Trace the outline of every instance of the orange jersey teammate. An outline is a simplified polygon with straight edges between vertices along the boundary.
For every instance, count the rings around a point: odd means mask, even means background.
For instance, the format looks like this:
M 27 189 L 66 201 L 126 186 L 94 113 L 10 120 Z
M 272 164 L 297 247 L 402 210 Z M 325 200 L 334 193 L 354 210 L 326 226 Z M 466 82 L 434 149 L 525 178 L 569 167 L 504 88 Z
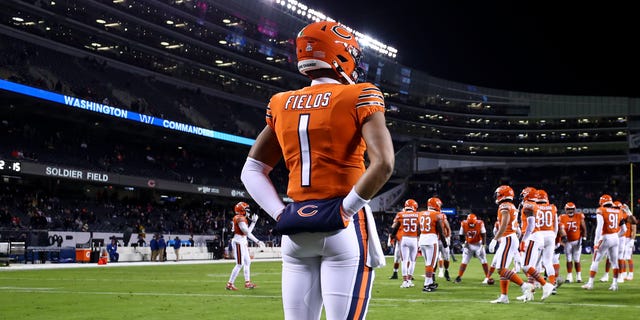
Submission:
M 437 263 L 439 250 L 439 243 L 443 243 L 446 247 L 446 242 L 444 239 L 444 226 L 440 212 L 442 204 L 441 200 L 435 196 L 427 200 L 427 211 L 422 211 L 420 214 L 419 227 L 420 225 L 420 234 L 418 243 L 420 247 L 425 263 L 425 279 L 423 288 L 423 292 L 432 292 L 437 288 L 437 284 L 433 280 L 434 271 Z
M 496 254 L 496 268 L 500 276 L 500 285 L 501 295 L 496 299 L 491 301 L 491 303 L 509 303 L 508 292 L 509 283 L 513 282 L 520 287 L 522 292 L 525 297 L 524 302 L 529 301 L 533 299 L 533 285 L 525 282 L 519 277 L 517 273 L 511 270 L 510 266 L 514 256 L 518 254 L 519 242 L 517 235 L 518 222 L 517 221 L 517 209 L 513 203 L 514 193 L 512 188 L 507 185 L 501 185 L 494 192 L 495 203 L 498 205 L 497 220 L 500 224 L 499 229 L 489 244 L 489 251 Z M 496 244 L 498 247 L 496 251 Z
M 413 274 L 415 267 L 415 263 L 418 251 L 419 219 L 418 205 L 416 201 L 412 199 L 405 200 L 405 206 L 403 211 L 397 213 L 395 221 L 392 227 L 391 238 L 396 238 L 396 233 L 402 233 L 402 237 L 398 240 L 398 244 L 401 253 L 403 282 L 400 288 L 405 288 L 414 287 L 413 280 Z
M 600 207 L 597 210 L 596 214 L 597 224 L 594 237 L 594 251 L 592 259 L 592 263 L 590 269 L 590 276 L 588 282 L 581 287 L 588 290 L 593 290 L 594 279 L 597 273 L 599 263 L 605 256 L 610 259 L 613 270 L 613 279 L 609 290 L 618 291 L 618 275 L 619 271 L 618 264 L 618 257 L 619 235 L 626 231 L 626 225 L 620 221 L 620 209 L 614 208 L 614 204 L 611 196 L 607 194 L 603 194 L 599 200 Z
M 355 35 L 338 22 L 320 21 L 308 24 L 296 36 L 296 52 L 298 70 L 311 79 L 311 85 L 298 90 L 276 93 L 269 101 L 266 116 L 266 125 L 251 148 L 241 174 L 243 184 L 254 200 L 276 221 L 275 231 L 282 233 L 282 299 L 285 319 L 320 319 L 323 309 L 327 319 L 362 319 L 366 317 L 374 278 L 374 268 L 383 266 L 385 262 L 371 210 L 367 204 L 385 184 L 393 172 L 394 152 L 390 134 L 386 126 L 384 97 L 380 89 L 370 83 L 357 83 L 364 73 L 360 67 L 361 51 Z M 281 159 L 289 172 L 287 194 L 294 202 L 285 206 L 275 188 L 269 174 Z M 365 167 L 365 150 L 370 164 Z
M 580 261 L 582 248 L 582 242 L 586 240 L 586 226 L 584 214 L 576 211 L 576 205 L 572 202 L 567 202 L 564 207 L 565 213 L 559 216 L 559 224 L 564 228 L 567 236 L 567 243 L 565 244 L 566 266 L 567 274 L 565 282 L 569 283 L 573 282 L 573 272 L 574 266 L 576 275 L 575 281 L 579 283 L 582 282 L 581 265 Z
M 400 267 L 400 263 L 402 262 L 400 242 L 402 238 L 403 234 L 402 228 L 398 228 L 398 229 L 393 237 L 393 228 L 396 226 L 401 224 L 400 215 L 401 212 L 398 212 L 394 218 L 392 226 L 392 231 L 389 237 L 389 243 L 394 246 L 394 257 L 393 272 L 389 279 L 398 279 L 398 270 Z M 406 207 L 408 201 L 414 199 L 410 199 L 404 202 Z M 417 209 L 417 202 L 416 207 Z
M 633 280 L 633 276 L 634 266 L 632 256 L 635 249 L 635 242 L 637 227 L 637 220 L 631 211 L 629 207 L 625 204 L 621 204 L 621 210 L 626 213 L 626 226 L 627 230 L 624 234 L 624 240 L 622 237 L 620 244 L 624 244 L 624 250 L 621 250 L 622 254 L 619 258 L 622 264 L 620 266 L 620 275 L 619 280 L 629 281 Z M 628 268 L 628 271 L 624 268 Z
M 226 290 L 239 290 L 235 287 L 234 282 L 240 271 L 240 269 L 243 269 L 246 289 L 252 289 L 256 287 L 250 280 L 250 270 L 251 260 L 247 244 L 247 238 L 258 244 L 260 247 L 264 247 L 264 243 L 256 238 L 252 233 L 258 218 L 257 214 L 254 214 L 250 217 L 252 222 L 249 226 L 247 216 L 251 213 L 249 205 L 244 202 L 240 202 L 235 205 L 234 209 L 235 215 L 232 221 L 233 222 L 232 229 L 234 235 L 231 242 L 233 250 L 233 255 L 236 261 L 236 264 L 233 269 L 229 279 L 226 285 Z
M 486 229 L 483 221 L 477 218 L 475 214 L 472 213 L 467 216 L 467 219 L 462 221 L 459 233 L 460 241 L 463 242 L 463 251 L 461 264 L 459 268 L 458 276 L 456 277 L 455 282 L 458 283 L 462 281 L 462 277 L 471 258 L 476 256 L 480 261 L 486 278 L 488 278 L 489 271 L 484 244 L 486 243 Z
M 441 212 L 440 217 L 443 223 L 444 242 L 446 240 L 446 247 L 449 249 L 444 250 L 445 245 L 443 243 L 439 243 L 440 248 L 438 265 L 439 269 L 438 276 L 440 278 L 444 277 L 448 281 L 450 281 L 449 269 L 451 256 L 450 248 L 451 238 L 452 231 L 446 215 L 446 214 Z

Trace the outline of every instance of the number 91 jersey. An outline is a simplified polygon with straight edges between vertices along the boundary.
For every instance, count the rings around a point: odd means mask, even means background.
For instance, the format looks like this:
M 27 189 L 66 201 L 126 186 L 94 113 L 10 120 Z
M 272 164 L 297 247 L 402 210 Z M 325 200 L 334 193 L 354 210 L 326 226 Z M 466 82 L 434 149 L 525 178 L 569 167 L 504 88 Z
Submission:
M 364 156 L 366 146 L 361 134 L 361 127 L 367 117 L 376 112 L 384 112 L 384 98 L 381 92 L 375 85 L 368 83 L 345 85 L 333 82 L 317 84 L 297 90 L 279 93 L 272 97 L 267 108 L 266 119 L 267 125 L 274 130 L 281 148 L 286 166 L 289 172 L 288 196 L 297 202 L 315 199 L 325 199 L 347 195 L 353 186 L 365 171 Z

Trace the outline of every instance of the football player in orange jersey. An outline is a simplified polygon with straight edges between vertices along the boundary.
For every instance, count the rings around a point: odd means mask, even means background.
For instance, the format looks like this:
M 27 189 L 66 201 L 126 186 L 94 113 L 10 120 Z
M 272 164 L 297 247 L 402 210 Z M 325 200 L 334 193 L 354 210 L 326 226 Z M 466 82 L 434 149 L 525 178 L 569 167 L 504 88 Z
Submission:
M 619 280 L 629 281 L 633 279 L 633 261 L 632 257 L 635 246 L 635 242 L 637 227 L 637 220 L 629 208 L 626 204 L 622 203 L 620 207 L 622 211 L 626 214 L 626 226 L 627 230 L 624 234 L 624 239 L 621 239 L 620 245 L 624 245 L 624 249 L 620 251 L 622 255 L 618 257 L 623 264 L 620 267 L 621 271 L 620 273 Z M 629 269 L 625 271 L 625 265 Z
M 595 229 L 594 242 L 594 252 L 592 257 L 592 261 L 590 269 L 590 276 L 588 282 L 581 287 L 588 290 L 593 290 L 594 279 L 597 273 L 599 262 L 605 257 L 609 257 L 613 270 L 613 279 L 609 290 L 618 291 L 618 275 L 619 271 L 618 264 L 618 255 L 619 235 L 626 231 L 626 226 L 624 221 L 620 221 L 620 209 L 614 208 L 614 204 L 611 196 L 607 194 L 603 194 L 599 200 L 599 207 L 596 213 L 597 225 Z
M 450 277 L 449 270 L 451 255 L 450 247 L 451 239 L 451 228 L 445 213 L 440 212 L 441 218 L 443 222 L 444 241 L 446 242 L 446 245 L 440 242 L 439 245 L 440 248 L 438 258 L 438 268 L 439 266 L 438 277 L 440 278 L 444 277 L 447 281 L 451 281 Z M 449 248 L 446 250 L 442 249 L 444 248 Z
M 511 262 L 516 254 L 518 254 L 519 242 L 515 229 L 518 227 L 517 220 L 517 209 L 513 203 L 514 193 L 512 188 L 507 185 L 500 185 L 494 192 L 495 203 L 498 205 L 497 220 L 500 224 L 499 229 L 494 236 L 489 245 L 489 252 L 494 253 L 498 257 L 496 260 L 496 267 L 500 275 L 500 287 L 501 293 L 499 297 L 490 303 L 509 303 L 508 292 L 509 283 L 513 282 L 520 287 L 522 292 L 525 296 L 524 303 L 533 299 L 533 285 L 523 281 L 516 272 L 510 269 Z
M 391 237 L 394 239 L 401 229 L 402 235 L 399 241 L 399 246 L 401 251 L 402 263 L 402 270 L 403 282 L 400 287 L 403 288 L 407 288 L 414 287 L 413 281 L 413 277 L 418 249 L 418 226 L 419 222 L 418 203 L 413 199 L 409 199 L 405 201 L 404 210 L 400 212 L 396 215 L 396 219 L 392 227 Z
M 575 266 L 576 278 L 576 282 L 582 282 L 581 267 L 581 262 L 582 242 L 586 241 L 586 225 L 584 215 L 582 212 L 576 212 L 576 205 L 572 202 L 567 202 L 564 207 L 565 213 L 559 216 L 559 222 L 563 227 L 567 236 L 567 242 L 565 246 L 566 266 L 567 274 L 565 282 L 569 283 L 573 281 L 572 273 Z
M 547 192 L 541 189 L 537 189 L 534 196 L 535 200 L 535 204 L 529 202 L 523 203 L 522 210 L 527 218 L 526 223 L 527 227 L 523 239 L 525 250 L 523 271 L 542 285 L 543 292 L 541 300 L 548 298 L 553 292 L 556 281 L 555 271 L 553 265 L 553 257 L 555 249 L 555 239 L 558 232 L 557 217 L 557 211 L 555 205 L 549 204 Z M 539 261 L 547 273 L 549 282 L 539 273 L 538 266 Z M 526 299 L 524 295 L 518 298 Z M 528 233 L 532 236 L 527 237 Z
M 455 278 L 455 282 L 459 284 L 462 280 L 462 277 L 471 258 L 475 257 L 480 260 L 486 278 L 488 278 L 489 268 L 487 262 L 485 249 L 486 237 L 486 229 L 482 220 L 477 218 L 475 214 L 472 213 L 467 216 L 467 219 L 461 222 L 461 227 L 459 231 L 460 241 L 463 242 L 463 251 L 461 264 L 459 268 L 458 276 Z
M 250 268 L 251 260 L 247 244 L 247 238 L 258 244 L 261 247 L 265 247 L 264 243 L 256 238 L 252 233 L 253 230 L 258 219 L 258 215 L 254 213 L 251 217 L 252 221 L 250 225 L 247 225 L 247 216 L 251 213 L 249 205 L 244 202 L 240 202 L 235 205 L 234 209 L 235 215 L 233 219 L 232 231 L 234 235 L 231 242 L 233 250 L 233 255 L 236 261 L 236 264 L 233 269 L 229 279 L 226 285 L 226 290 L 239 290 L 234 286 L 234 282 L 240 271 L 243 267 L 246 290 L 255 288 L 255 284 L 250 281 Z
M 440 249 L 439 243 L 443 244 L 445 250 L 447 244 L 445 239 L 441 210 L 442 203 L 440 199 L 436 197 L 428 198 L 427 205 L 427 211 L 420 212 L 419 222 L 420 232 L 418 243 L 421 249 L 422 254 L 425 261 L 425 280 L 422 292 L 430 292 L 435 291 L 438 286 L 434 281 L 434 270 L 436 266 L 438 258 L 438 253 Z
M 393 246 L 394 254 L 393 272 L 389 279 L 398 279 L 398 271 L 400 267 L 400 263 L 402 262 L 401 253 L 399 242 L 400 241 L 398 240 L 402 238 L 402 234 L 400 232 L 396 234 L 395 238 L 391 237 L 389 234 L 388 245 Z M 397 217 L 397 215 L 395 219 L 394 217 L 394 222 L 396 221 Z
M 374 276 L 374 268 L 383 266 L 385 262 L 371 210 L 367 203 L 383 186 L 392 174 L 394 166 L 394 151 L 390 133 L 386 126 L 384 97 L 380 89 L 370 83 L 357 83 L 364 73 L 359 66 L 361 51 L 354 34 L 338 22 L 321 21 L 308 24 L 297 34 L 296 51 L 299 71 L 311 79 L 311 85 L 298 90 L 277 93 L 271 98 L 267 108 L 266 125 L 250 150 L 241 174 L 241 179 L 250 195 L 277 222 L 274 231 L 282 233 L 282 296 L 285 319 L 320 319 L 323 309 L 327 319 L 362 319 L 366 317 Z M 289 172 L 287 194 L 293 201 L 285 207 L 268 174 L 281 159 Z M 369 163 L 365 167 L 365 151 Z

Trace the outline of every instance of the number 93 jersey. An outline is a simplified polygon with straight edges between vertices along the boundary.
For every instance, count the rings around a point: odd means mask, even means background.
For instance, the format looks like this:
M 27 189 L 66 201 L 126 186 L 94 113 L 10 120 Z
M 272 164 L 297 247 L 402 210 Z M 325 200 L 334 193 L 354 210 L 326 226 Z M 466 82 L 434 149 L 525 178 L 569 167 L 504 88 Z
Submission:
M 366 147 L 360 130 L 366 118 L 376 112 L 384 112 L 384 98 L 380 90 L 373 84 L 363 83 L 348 85 L 333 83 L 320 83 L 297 90 L 279 93 L 272 97 L 267 108 L 266 121 L 268 126 L 274 130 L 281 148 L 286 166 L 289 171 L 288 196 L 297 202 L 315 199 L 325 199 L 347 195 L 353 186 L 365 171 L 364 154 Z

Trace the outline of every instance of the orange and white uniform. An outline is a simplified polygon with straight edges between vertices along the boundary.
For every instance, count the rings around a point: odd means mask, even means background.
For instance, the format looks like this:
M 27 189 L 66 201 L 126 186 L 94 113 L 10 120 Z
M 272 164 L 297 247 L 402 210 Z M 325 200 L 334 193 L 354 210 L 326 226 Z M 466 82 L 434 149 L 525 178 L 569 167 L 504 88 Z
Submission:
M 517 219 L 517 209 L 512 202 L 502 202 L 499 206 L 497 214 L 497 221 L 500 222 L 503 218 L 503 212 L 506 212 L 507 216 L 507 222 L 505 226 L 505 230 L 500 239 L 499 245 L 495 253 L 496 267 L 498 270 L 505 269 L 509 269 L 509 266 L 513 260 L 514 256 L 518 254 L 519 241 L 517 235 L 517 230 L 519 226 Z
M 410 280 L 410 278 L 413 274 L 415 267 L 415 263 L 418 252 L 418 243 L 419 225 L 420 213 L 412 211 L 400 211 L 397 215 L 400 228 L 399 228 L 398 233 L 402 233 L 401 241 L 399 239 L 399 246 L 401 251 L 402 263 L 401 267 L 404 280 Z
M 424 285 L 427 286 L 433 283 L 433 278 L 432 280 L 433 273 L 437 264 L 438 256 L 440 250 L 439 245 L 439 237 L 437 229 L 438 223 L 442 228 L 442 224 L 440 212 L 430 209 L 420 212 L 419 223 L 420 233 L 418 242 L 425 262 L 425 281 Z
M 582 248 L 582 238 L 587 236 L 582 234 L 582 229 L 583 231 L 585 220 L 583 212 L 576 212 L 571 216 L 565 213 L 559 216 L 559 223 L 564 229 L 567 235 L 567 242 L 565 245 L 565 253 L 567 262 L 580 261 L 580 259 Z
M 382 93 L 375 85 L 368 83 L 344 85 L 327 78 L 313 79 L 311 86 L 274 95 L 269 102 L 266 117 L 267 124 L 276 134 L 282 153 L 284 162 L 289 172 L 287 194 L 296 203 L 309 200 L 322 200 L 346 196 L 365 171 L 364 156 L 366 148 L 360 129 L 368 117 L 377 112 L 384 112 L 384 99 Z M 283 267 L 282 272 L 282 290 L 285 318 L 298 319 L 319 317 L 323 306 L 328 318 L 346 318 L 366 314 L 374 276 L 374 269 L 367 265 L 368 241 L 367 215 L 361 209 L 351 219 L 346 228 L 333 232 L 306 232 L 282 236 Z
M 462 259 L 461 264 L 468 264 L 471 258 L 475 256 L 484 264 L 487 263 L 483 240 L 486 230 L 483 220 L 477 220 L 473 227 L 471 227 L 466 219 L 460 223 L 462 224 L 458 235 L 465 237 L 465 245 L 463 249 Z
M 618 254 L 620 226 L 621 210 L 613 207 L 601 206 L 597 209 L 596 216 L 597 224 L 596 226 L 594 240 L 594 251 L 592 259 L 592 263 L 590 269 L 590 283 L 597 272 L 598 268 L 599 262 L 606 257 L 608 257 L 613 271 L 613 280 L 617 285 L 618 271 Z
M 439 238 L 439 243 L 440 249 L 439 258 L 444 261 L 450 261 L 450 249 L 449 251 L 451 240 L 450 241 L 452 232 L 446 214 L 440 212 L 440 218 L 443 224 L 443 231 L 445 239 L 447 243 L 447 248 L 444 248 L 444 245 L 440 239 Z
M 390 239 L 391 242 L 394 246 L 394 263 L 400 263 L 402 260 L 402 254 L 400 244 L 401 241 L 403 236 L 403 228 L 399 228 L 396 234 L 395 238 Z M 401 225 L 402 222 L 400 220 L 400 214 L 403 212 L 401 211 L 395 215 L 393 222 L 393 225 L 397 225 L 395 224 Z
M 555 248 L 555 240 L 558 232 L 557 209 L 555 205 L 547 203 L 538 203 L 535 209 L 534 215 L 535 219 L 535 225 L 534 230 L 526 246 L 524 261 L 524 267 L 526 272 L 531 273 L 530 268 L 538 269 L 538 261 L 544 267 L 548 276 L 552 279 L 551 283 L 555 283 L 555 272 L 553 264 L 553 260 Z

